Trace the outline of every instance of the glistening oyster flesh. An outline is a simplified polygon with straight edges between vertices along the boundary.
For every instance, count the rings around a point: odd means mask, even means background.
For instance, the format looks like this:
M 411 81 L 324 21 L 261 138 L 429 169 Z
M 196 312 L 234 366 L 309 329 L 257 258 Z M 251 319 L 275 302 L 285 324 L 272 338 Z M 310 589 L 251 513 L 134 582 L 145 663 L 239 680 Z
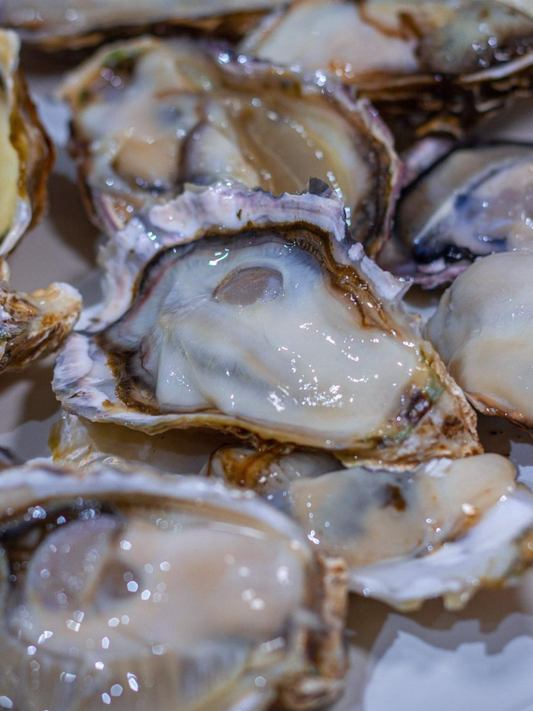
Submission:
M 487 256 L 474 264 L 456 280 L 443 296 L 435 314 L 428 323 L 427 334 L 441 355 L 451 372 L 476 408 L 485 414 L 505 416 L 519 425 L 533 427 L 533 402 L 531 395 L 533 380 L 533 254 L 526 252 L 509 252 Z
M 428 133 L 448 133 L 458 135 L 481 114 L 502 107 L 513 94 L 531 91 L 533 56 L 533 18 L 516 9 L 491 0 L 449 0 L 409 2 L 389 2 L 378 0 L 302 0 L 264 20 L 260 27 L 240 45 L 243 52 L 288 65 L 296 65 L 319 75 L 333 74 L 342 81 L 356 86 L 359 93 L 371 99 L 393 130 L 401 148 Z
M 226 711 L 266 709 L 278 697 L 288 709 L 306 709 L 332 700 L 341 691 L 346 662 L 342 640 L 346 598 L 343 564 L 315 558 L 304 536 L 293 523 L 248 492 L 244 494 L 195 477 L 164 476 L 151 469 L 122 470 L 108 466 L 92 466 L 81 476 L 78 472 L 37 462 L 3 472 L 0 478 L 0 589 L 3 602 L 0 623 L 0 666 L 2 697 L 18 709 L 71 711 L 99 709 L 110 701 L 115 709 L 144 711 L 149 705 L 161 711 Z
M 208 476 L 219 477 L 239 487 L 252 489 L 296 520 L 309 539 L 323 554 L 342 557 L 348 566 L 350 589 L 369 597 L 375 597 L 401 609 L 417 609 L 426 599 L 442 596 L 449 608 L 462 607 L 480 587 L 512 581 L 532 561 L 533 527 L 533 494 L 515 483 L 516 471 L 507 458 L 490 454 L 456 460 L 431 460 L 410 471 L 399 472 L 359 467 L 339 471 L 329 468 L 323 456 L 299 453 L 281 456 L 273 452 L 263 453 L 242 448 L 224 447 L 214 454 L 204 472 Z
M 106 47 L 67 78 L 61 92 L 73 109 L 73 137 L 71 143 L 88 209 L 96 224 L 112 235 L 146 204 L 162 202 L 180 193 L 187 182 L 205 186 L 223 180 L 239 181 L 250 188 L 259 187 L 274 194 L 301 192 L 312 177 L 328 181 L 345 203 L 351 230 L 370 252 L 378 252 L 388 235 L 390 219 L 401 178 L 400 164 L 392 145 L 391 135 L 366 100 L 353 100 L 344 88 L 304 81 L 299 74 L 264 63 L 238 58 L 219 48 L 187 40 L 164 41 L 148 38 Z
M 496 252 L 533 249 L 533 145 L 514 143 L 493 143 L 457 148 L 420 177 L 406 192 L 399 203 L 395 223 L 396 236 L 405 246 L 414 263 L 412 273 L 416 281 L 429 288 L 451 281 L 477 258 Z
M 480 452 L 473 412 L 429 344 L 422 340 L 399 304 L 404 287 L 364 256 L 363 248 L 347 239 L 343 205 L 332 193 L 274 196 L 263 192 L 221 186 L 186 193 L 166 205 L 152 208 L 148 216 L 136 217 L 106 248 L 101 258 L 106 270 L 106 302 L 101 312 L 85 319 L 89 332 L 73 334 L 59 357 L 53 386 L 65 409 L 94 421 L 114 422 L 150 433 L 177 428 L 204 426 L 286 444 L 326 449 L 347 461 L 385 461 L 405 466 L 432 456 L 461 456 Z
M 270 10 L 286 4 L 291 0 L 135 0 L 134 13 L 129 0 L 32 0 L 2 0 L 0 7 L 0 25 L 17 30 L 25 41 L 37 44 L 49 50 L 76 49 L 97 44 L 107 38 L 142 33 L 148 28 L 156 31 L 187 28 L 225 33 L 233 36 L 242 34 L 253 27 L 261 16 Z

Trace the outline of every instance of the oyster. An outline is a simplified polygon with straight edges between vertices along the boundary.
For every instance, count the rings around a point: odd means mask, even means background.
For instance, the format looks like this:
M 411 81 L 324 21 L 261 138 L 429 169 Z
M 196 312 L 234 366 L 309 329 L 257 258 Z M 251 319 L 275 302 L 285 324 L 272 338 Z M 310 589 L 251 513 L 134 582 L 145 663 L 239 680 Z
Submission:
M 0 258 L 5 257 L 16 245 L 23 234 L 38 222 L 45 206 L 47 179 L 52 167 L 54 155 L 51 143 L 37 116 L 36 110 L 28 94 L 25 82 L 19 68 L 19 58 L 20 42 L 15 33 L 0 30 L 0 179 L 2 186 L 0 197 Z
M 3 472 L 0 481 L 1 618 L 0 669 L 3 706 L 30 711 L 91 711 L 112 703 L 114 708 L 142 711 L 152 705 L 160 711 L 228 711 L 265 709 L 278 697 L 288 709 L 308 709 L 332 700 L 341 690 L 346 661 L 342 637 L 346 602 L 345 575 L 341 562 L 315 559 L 305 538 L 291 521 L 248 493 L 232 492 L 220 484 L 193 477 L 166 476 L 149 469 L 122 470 L 100 464 L 79 473 L 38 461 Z
M 241 51 L 282 64 L 300 67 L 318 75 L 333 74 L 342 81 L 356 86 L 360 95 L 369 97 L 393 129 L 400 149 L 426 134 L 443 132 L 458 135 L 481 114 L 503 106 L 515 92 L 530 92 L 533 60 L 533 18 L 512 7 L 488 0 L 449 0 L 411 2 L 372 0 L 302 0 L 266 19 L 241 45 Z
M 77 291 L 68 285 L 57 283 L 28 295 L 14 290 L 8 285 L 9 271 L 5 259 L 14 248 L 25 232 L 35 225 L 41 216 L 46 202 L 46 184 L 53 161 L 53 150 L 49 139 L 40 122 L 19 69 L 19 55 L 20 43 L 15 33 L 0 31 L 0 182 L 2 186 L 0 193 L 0 371 L 11 368 L 18 368 L 56 349 L 75 324 L 81 309 L 81 299 Z
M 265 192 L 220 186 L 187 192 L 164 206 L 153 207 L 146 216 L 137 217 L 106 247 L 101 260 L 107 271 L 107 300 L 101 312 L 85 319 L 87 329 L 72 336 L 58 360 L 54 381 L 55 393 L 68 411 L 93 421 L 118 423 L 150 434 L 176 428 L 206 426 L 242 436 L 328 450 L 345 461 L 386 461 L 405 466 L 432 456 L 460 456 L 480 452 L 474 413 L 428 343 L 422 340 L 399 304 L 405 287 L 364 256 L 363 248 L 347 238 L 343 206 L 333 193 L 273 196 Z
M 508 252 L 489 256 L 477 262 L 461 275 L 445 293 L 427 327 L 427 334 L 447 364 L 449 369 L 476 408 L 488 415 L 500 415 L 527 427 L 533 427 L 533 404 L 530 393 L 533 383 L 532 363 L 533 323 L 532 301 L 533 275 L 533 253 Z
M 264 12 L 287 4 L 291 0 L 135 0 L 135 7 L 127 0 L 32 0 L 2 0 L 0 7 L 0 25 L 17 30 L 25 41 L 37 44 L 48 50 L 77 49 L 97 44 L 109 37 L 140 34 L 149 28 L 156 31 L 190 28 L 239 36 L 253 27 Z
M 187 182 L 205 186 L 223 180 L 238 181 L 251 188 L 259 187 L 275 194 L 303 191 L 311 178 L 327 180 L 345 203 L 352 232 L 371 253 L 379 251 L 389 232 L 391 213 L 402 177 L 399 162 L 392 146 L 392 137 L 366 100 L 352 100 L 345 89 L 304 81 L 297 73 L 234 56 L 212 46 L 186 40 L 166 41 L 146 38 L 105 48 L 69 76 L 61 92 L 73 109 L 73 139 L 71 143 L 89 213 L 99 227 L 114 235 L 145 204 L 162 202 L 180 193 Z
M 495 252 L 533 249 L 533 144 L 497 143 L 457 148 L 414 183 L 404 195 L 399 205 L 395 224 L 398 237 L 408 250 L 416 266 L 414 272 L 415 280 L 427 287 L 433 287 L 452 280 L 477 258 Z
M 281 456 L 273 452 L 262 453 L 243 448 L 226 447 L 215 453 L 204 471 L 205 475 L 222 478 L 237 486 L 255 490 L 276 507 L 295 519 L 309 539 L 323 554 L 343 557 L 349 569 L 349 587 L 353 591 L 382 600 L 399 609 L 416 609 L 426 599 L 442 596 L 449 608 L 462 607 L 480 587 L 511 580 L 532 561 L 533 531 L 533 494 L 515 483 L 516 471 L 508 459 L 492 453 L 456 460 L 431 460 L 410 471 L 369 470 L 361 467 L 339 471 L 329 468 L 325 458 L 301 453 Z

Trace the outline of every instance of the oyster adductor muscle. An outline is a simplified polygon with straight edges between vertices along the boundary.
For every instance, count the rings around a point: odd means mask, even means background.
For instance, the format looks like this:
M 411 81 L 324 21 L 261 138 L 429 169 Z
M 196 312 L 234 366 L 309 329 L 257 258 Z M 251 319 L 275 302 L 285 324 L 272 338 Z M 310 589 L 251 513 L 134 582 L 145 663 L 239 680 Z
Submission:
M 2 0 L 0 7 L 0 24 L 18 31 L 25 42 L 37 45 L 48 50 L 80 49 L 100 43 L 107 39 L 141 34 L 147 30 L 162 32 L 190 29 L 225 34 L 232 37 L 240 36 L 255 26 L 261 17 L 269 11 L 287 4 L 291 0 L 135 0 L 134 7 L 129 0 L 20 0 Z
M 428 599 L 442 596 L 449 608 L 463 607 L 481 587 L 513 582 L 519 572 L 529 567 L 532 557 L 528 546 L 533 542 L 533 493 L 515 482 L 516 470 L 509 460 L 499 455 L 488 454 L 455 460 L 443 459 L 427 461 L 413 469 L 402 472 L 361 467 L 341 470 L 333 468 L 325 455 L 298 452 L 286 455 L 227 446 L 214 453 L 204 471 L 204 475 L 220 478 L 240 488 L 252 489 L 295 520 L 308 538 L 323 554 L 342 557 L 348 568 L 350 589 L 367 597 L 374 597 L 400 609 L 415 609 Z
M 106 301 L 100 312 L 84 319 L 88 329 L 72 336 L 59 358 L 54 380 L 56 393 L 66 409 L 93 421 L 115 422 L 150 433 L 176 428 L 204 426 L 286 444 L 327 449 L 342 458 L 382 459 L 403 464 L 432 456 L 460 456 L 480 451 L 473 412 L 429 344 L 421 338 L 400 304 L 404 286 L 364 256 L 363 248 L 348 239 L 342 203 L 331 193 L 273 196 L 268 193 L 221 186 L 188 192 L 166 205 L 152 208 L 147 216 L 136 218 L 106 248 L 101 258 L 106 270 Z
M 410 273 L 415 281 L 430 289 L 452 280 L 478 258 L 492 253 L 508 251 L 531 251 L 533 247 L 533 145 L 516 143 L 488 143 L 456 148 L 420 177 L 405 193 L 399 203 L 395 223 L 395 236 L 404 246 L 411 260 Z
M 485 414 L 502 416 L 529 428 L 533 427 L 533 403 L 530 395 L 533 384 L 533 311 L 532 306 L 533 272 L 533 254 L 526 252 L 508 252 L 488 256 L 469 267 L 444 294 L 434 315 L 427 324 L 427 335 L 441 355 L 450 371 L 476 408 Z
M 346 665 L 343 637 L 346 598 L 344 569 L 341 562 L 316 558 L 305 538 L 291 521 L 248 492 L 244 494 L 196 477 L 164 475 L 152 469 L 94 465 L 82 473 L 37 461 L 3 472 L 0 478 L 0 586 L 2 601 L 0 624 L 0 670 L 3 707 L 36 711 L 87 711 L 111 704 L 117 709 L 144 711 L 149 705 L 162 711 L 260 711 L 279 698 L 287 709 L 306 709 L 332 701 L 340 692 Z
M 90 215 L 98 225 L 112 235 L 146 204 L 162 202 L 179 194 L 187 183 L 207 185 L 222 181 L 237 181 L 251 188 L 261 188 L 274 194 L 301 192 L 312 177 L 327 181 L 344 201 L 351 231 L 370 253 L 379 251 L 389 232 L 391 214 L 403 174 L 389 132 L 367 100 L 352 98 L 346 88 L 305 80 L 297 72 L 238 56 L 218 46 L 187 40 L 164 41 L 146 38 L 105 48 L 68 77 L 61 92 L 73 110 L 72 152 L 78 164 L 80 180 Z
M 432 132 L 458 135 L 481 115 L 501 107 L 516 93 L 530 92 L 533 60 L 533 18 L 517 9 L 495 1 L 483 0 L 389 2 L 381 0 L 304 0 L 279 11 L 274 18 L 269 17 L 240 45 L 243 52 L 283 64 L 296 66 L 319 75 L 333 74 L 343 82 L 355 85 L 360 94 L 369 97 L 390 124 L 402 150 L 414 140 Z

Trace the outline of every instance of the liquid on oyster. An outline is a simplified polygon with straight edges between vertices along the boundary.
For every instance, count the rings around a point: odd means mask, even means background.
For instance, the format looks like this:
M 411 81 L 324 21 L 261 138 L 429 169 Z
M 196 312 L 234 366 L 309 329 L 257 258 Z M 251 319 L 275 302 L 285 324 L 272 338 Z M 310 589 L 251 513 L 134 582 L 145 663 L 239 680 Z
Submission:
M 146 201 L 157 202 L 180 193 L 186 184 L 207 185 L 228 179 L 277 194 L 302 192 L 312 177 L 328 182 L 346 204 L 349 222 L 360 241 L 386 238 L 391 196 L 396 180 L 397 162 L 387 130 L 366 103 L 353 101 L 338 89 L 325 91 L 317 84 L 306 83 L 300 75 L 248 60 L 242 61 L 229 53 L 185 40 L 165 42 L 145 39 L 106 48 L 67 78 L 62 91 L 74 109 L 74 154 L 83 169 L 85 187 L 99 223 L 125 223 Z
M 93 467 L 81 481 L 74 473 L 31 464 L 5 473 L 10 486 L 0 522 L 2 608 L 0 658 L 2 700 L 7 698 L 14 708 L 35 711 L 91 711 L 111 705 L 117 709 L 143 711 L 149 703 L 162 711 L 231 711 L 241 707 L 255 711 L 268 707 L 276 697 L 286 675 L 296 687 L 314 662 L 306 646 L 316 624 L 323 632 L 329 625 L 320 618 L 318 569 L 304 540 L 284 517 L 273 516 L 270 508 L 248 497 L 236 497 L 223 488 L 180 477 L 165 478 L 151 471 L 119 471 L 108 466 Z M 23 483 L 33 476 L 34 488 Z M 313 693 L 305 699 L 313 707 Z

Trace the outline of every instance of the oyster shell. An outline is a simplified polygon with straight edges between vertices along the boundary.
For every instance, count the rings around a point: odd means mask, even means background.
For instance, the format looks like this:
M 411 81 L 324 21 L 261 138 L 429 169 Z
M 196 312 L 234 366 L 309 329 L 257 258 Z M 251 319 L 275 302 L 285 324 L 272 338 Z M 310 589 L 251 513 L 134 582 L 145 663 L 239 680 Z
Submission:
M 140 34 L 146 30 L 157 31 L 188 28 L 239 36 L 256 25 L 259 18 L 269 10 L 287 4 L 291 0 L 135 0 L 134 12 L 129 0 L 107 0 L 103 3 L 99 0 L 2 0 L 0 7 L 0 24 L 18 31 L 24 41 L 36 44 L 48 50 L 78 49 L 96 44 L 111 37 Z
M 14 248 L 25 232 L 35 225 L 41 216 L 46 202 L 46 185 L 53 161 L 53 150 L 49 139 L 39 120 L 19 68 L 20 42 L 14 33 L 0 30 L 0 180 L 2 187 L 0 194 L 0 371 L 20 367 L 57 349 L 72 328 L 80 313 L 81 299 L 77 291 L 68 285 L 57 283 L 28 295 L 14 290 L 8 285 L 9 271 L 5 259 Z
M 19 68 L 20 41 L 15 33 L 0 30 L 0 179 L 3 187 L 0 196 L 0 258 L 5 257 L 16 245 L 23 234 L 38 222 L 45 206 L 47 179 L 52 167 L 54 157 L 52 145 L 38 118 L 35 107 L 30 99 L 24 79 Z
M 508 252 L 488 256 L 473 265 L 456 280 L 443 296 L 435 314 L 428 323 L 427 334 L 447 364 L 449 369 L 476 408 L 487 415 L 500 415 L 527 427 L 533 427 L 533 403 L 530 395 L 533 379 L 531 371 L 533 332 L 533 314 L 530 308 L 533 284 L 533 253 Z
M 317 560 L 296 525 L 254 497 L 196 477 L 163 476 L 154 470 L 122 470 L 108 466 L 91 466 L 84 474 L 38 461 L 3 473 L 0 479 L 1 560 L 0 583 L 3 602 L 0 629 L 0 667 L 3 697 L 16 709 L 67 711 L 99 709 L 111 702 L 116 709 L 142 710 L 153 704 L 161 711 L 228 711 L 265 709 L 278 697 L 288 709 L 305 709 L 331 701 L 341 690 L 346 661 L 342 638 L 346 601 L 345 576 L 341 562 Z
M 243 52 L 291 66 L 297 66 L 320 75 L 331 73 L 344 82 L 355 85 L 359 93 L 371 99 L 393 130 L 401 149 L 427 134 L 443 132 L 458 135 L 481 114 L 503 106 L 514 92 L 530 92 L 533 60 L 533 18 L 512 7 L 488 0 L 449 0 L 411 2 L 372 0 L 303 0 L 266 18 L 241 46 Z
M 476 259 L 494 252 L 533 249 L 533 145 L 512 143 L 496 143 L 457 148 L 434 166 L 409 188 L 399 204 L 395 223 L 397 236 L 409 252 L 415 265 L 414 278 L 424 286 L 431 288 L 452 280 Z
M 238 487 L 252 489 L 297 521 L 303 531 L 320 552 L 343 558 L 348 566 L 350 590 L 375 598 L 401 609 L 416 609 L 427 599 L 442 596 L 449 608 L 462 607 L 479 588 L 511 580 L 533 560 L 528 544 L 533 544 L 533 494 L 515 483 L 516 471 L 508 459 L 492 453 L 456 460 L 432 460 L 406 472 L 355 468 L 338 471 L 329 467 L 324 457 L 301 453 L 281 456 L 273 452 L 263 453 L 244 448 L 224 447 L 214 454 L 203 473 L 226 480 Z
M 428 343 L 422 340 L 399 304 L 405 287 L 364 256 L 363 248 L 347 239 L 343 205 L 332 193 L 272 196 L 268 193 L 220 186 L 186 193 L 166 205 L 152 208 L 147 216 L 135 217 L 101 255 L 107 272 L 107 301 L 100 313 L 84 319 L 88 330 L 72 335 L 58 360 L 54 381 L 55 392 L 66 409 L 91 421 L 112 422 L 153 434 L 169 429 L 205 426 L 247 437 L 328 450 L 345 461 L 386 461 L 405 466 L 432 456 L 459 456 L 481 452 L 472 410 Z
M 96 224 L 111 234 L 122 228 L 136 211 L 151 203 L 163 202 L 181 192 L 186 183 L 206 185 L 229 179 L 276 194 L 303 191 L 312 177 L 328 181 L 346 204 L 350 229 L 371 253 L 378 251 L 388 236 L 392 211 L 402 175 L 390 134 L 366 100 L 352 100 L 346 89 L 304 81 L 296 72 L 232 56 L 227 50 L 188 40 L 165 41 L 149 38 L 106 47 L 67 78 L 61 92 L 73 109 L 72 153 L 76 159 L 88 210 Z

